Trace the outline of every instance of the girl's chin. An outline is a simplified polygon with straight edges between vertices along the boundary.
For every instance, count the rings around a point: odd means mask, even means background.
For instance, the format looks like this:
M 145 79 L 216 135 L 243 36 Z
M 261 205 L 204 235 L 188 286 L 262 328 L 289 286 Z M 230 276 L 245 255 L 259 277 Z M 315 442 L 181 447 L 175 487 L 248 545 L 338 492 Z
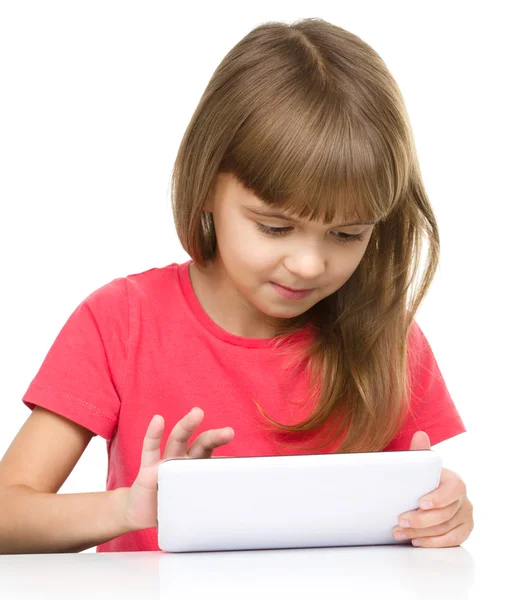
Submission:
M 288 306 L 279 306 L 267 304 L 266 306 L 257 307 L 262 313 L 270 318 L 279 319 L 286 319 L 296 317 L 302 314 L 308 310 L 312 306 L 297 305 L 286 307 Z

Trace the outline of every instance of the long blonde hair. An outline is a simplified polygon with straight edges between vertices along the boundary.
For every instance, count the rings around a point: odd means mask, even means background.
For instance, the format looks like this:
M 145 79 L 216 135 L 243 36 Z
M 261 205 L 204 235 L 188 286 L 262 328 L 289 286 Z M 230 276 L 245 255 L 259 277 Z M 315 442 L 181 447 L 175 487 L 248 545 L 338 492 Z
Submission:
M 431 283 L 438 264 L 440 243 L 437 224 L 423 184 L 411 129 L 401 92 L 380 56 L 356 35 L 316 17 L 291 23 L 269 22 L 257 26 L 231 49 L 214 72 L 183 136 L 172 173 L 172 202 L 175 225 L 183 248 L 199 266 L 215 258 L 217 249 L 213 218 L 202 210 L 219 172 L 231 172 L 243 186 L 263 201 L 293 216 L 329 223 L 349 217 L 376 221 L 366 252 L 350 279 L 339 289 L 299 317 L 288 319 L 276 336 L 277 344 L 312 321 L 315 334 L 304 355 L 310 367 L 310 389 L 317 402 L 311 416 L 294 425 L 278 424 L 258 407 L 262 415 L 280 432 L 305 435 L 323 431 L 332 425 L 318 449 L 344 437 L 336 452 L 382 451 L 400 431 L 410 405 L 411 376 L 407 356 L 414 317 Z M 422 247 L 426 235 L 428 247 L 422 278 L 418 279 Z

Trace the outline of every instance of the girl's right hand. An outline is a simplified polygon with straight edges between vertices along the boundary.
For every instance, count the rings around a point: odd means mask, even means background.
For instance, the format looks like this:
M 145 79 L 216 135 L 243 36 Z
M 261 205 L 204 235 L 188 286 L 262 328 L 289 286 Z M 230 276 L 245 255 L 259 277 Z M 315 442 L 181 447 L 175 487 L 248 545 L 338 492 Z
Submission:
M 136 479 L 129 489 L 124 502 L 124 522 L 131 532 L 157 526 L 157 492 L 158 466 L 160 462 L 160 452 L 161 440 L 164 429 L 164 418 L 160 415 L 154 415 L 147 429 L 143 444 L 140 469 Z M 202 432 L 195 440 L 189 448 L 188 441 L 204 418 L 203 409 L 195 407 L 180 420 L 174 427 L 167 440 L 163 460 L 173 458 L 210 458 L 215 448 L 229 443 L 234 435 L 234 430 L 230 427 Z

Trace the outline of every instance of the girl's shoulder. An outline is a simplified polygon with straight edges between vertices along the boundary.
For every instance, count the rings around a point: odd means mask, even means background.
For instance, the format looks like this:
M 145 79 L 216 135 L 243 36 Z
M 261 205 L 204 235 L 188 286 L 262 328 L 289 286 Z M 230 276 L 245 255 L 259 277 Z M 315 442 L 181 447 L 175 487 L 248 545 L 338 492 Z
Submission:
M 165 295 L 173 297 L 174 287 L 180 287 L 180 272 L 188 263 L 171 263 L 161 267 L 153 267 L 146 270 L 117 277 L 95 289 L 82 302 L 94 308 L 108 309 L 119 312 L 119 309 L 129 308 L 130 304 L 151 299 L 159 303 Z

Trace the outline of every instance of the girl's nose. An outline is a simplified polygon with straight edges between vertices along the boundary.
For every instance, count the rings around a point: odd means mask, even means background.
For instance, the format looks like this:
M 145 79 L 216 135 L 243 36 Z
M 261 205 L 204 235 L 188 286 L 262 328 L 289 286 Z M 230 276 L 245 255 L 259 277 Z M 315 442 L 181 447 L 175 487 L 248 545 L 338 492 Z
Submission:
M 300 279 L 312 280 L 322 275 L 326 269 L 326 262 L 324 258 L 319 252 L 305 251 L 298 251 L 295 255 L 291 256 L 285 261 L 285 265 L 290 272 L 294 274 Z

